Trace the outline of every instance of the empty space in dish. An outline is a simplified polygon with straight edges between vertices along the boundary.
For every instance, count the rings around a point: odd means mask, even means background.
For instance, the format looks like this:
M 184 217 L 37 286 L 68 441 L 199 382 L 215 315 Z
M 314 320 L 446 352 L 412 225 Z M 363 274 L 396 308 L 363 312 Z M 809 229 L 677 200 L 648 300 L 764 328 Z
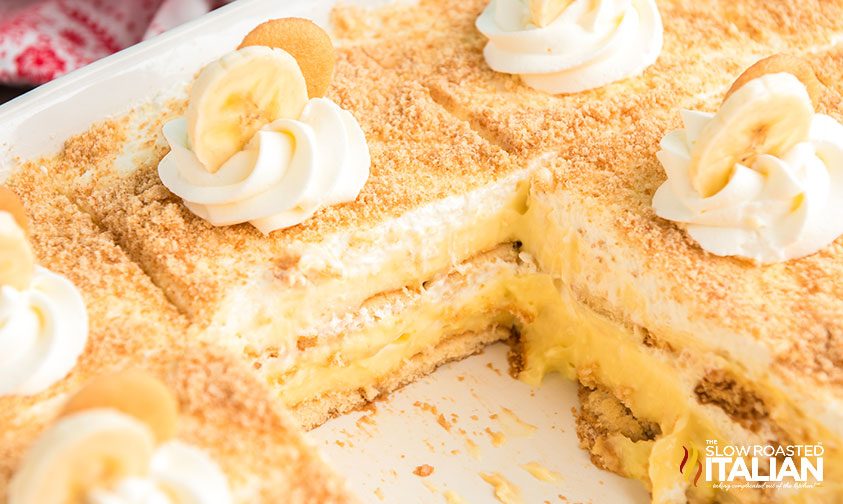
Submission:
M 432 374 L 393 393 L 385 400 L 377 401 L 368 408 L 336 418 L 309 433 L 310 438 L 319 445 L 333 467 L 347 478 L 352 489 L 363 501 L 371 503 L 496 502 L 492 482 L 501 477 L 511 484 L 523 503 L 590 502 L 628 503 L 649 502 L 648 494 L 639 482 L 626 479 L 594 467 L 585 451 L 579 448 L 572 409 L 578 405 L 576 384 L 555 374 L 547 377 L 540 388 L 535 389 L 508 376 L 507 345 L 498 343 L 470 358 L 443 366 Z

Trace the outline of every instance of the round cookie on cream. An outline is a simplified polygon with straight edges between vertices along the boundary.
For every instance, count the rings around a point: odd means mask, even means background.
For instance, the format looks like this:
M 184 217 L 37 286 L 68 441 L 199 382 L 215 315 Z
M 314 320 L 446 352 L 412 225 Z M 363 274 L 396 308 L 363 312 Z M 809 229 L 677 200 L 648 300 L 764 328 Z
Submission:
M 217 227 L 249 222 L 265 234 L 302 223 L 322 207 L 355 200 L 369 176 L 370 157 L 364 134 L 353 115 L 323 96 L 331 80 L 335 55 L 328 34 L 308 20 L 289 18 L 266 22 L 248 34 L 239 48 L 206 66 L 200 73 L 191 91 L 186 115 L 164 124 L 163 133 L 172 150 L 159 163 L 158 172 L 163 185 L 182 199 L 191 212 Z
M 60 418 L 37 439 L 26 454 L 11 481 L 9 489 L 9 504 L 30 504 L 52 502 L 84 502 L 95 504 L 139 503 L 170 504 L 230 504 L 232 500 L 227 478 L 214 461 L 200 449 L 172 438 L 176 431 L 177 401 L 170 391 L 156 379 L 142 372 L 129 370 L 115 375 L 97 378 L 71 398 Z
M 492 0 L 476 21 L 476 28 L 489 39 L 484 51 L 485 60 L 492 69 L 498 72 L 519 75 L 525 84 L 535 89 L 552 94 L 573 93 L 596 88 L 640 73 L 656 61 L 663 45 L 663 26 L 655 0 Z
M 43 391 L 69 374 L 85 347 L 88 336 L 88 322 L 86 309 L 80 293 L 68 279 L 37 265 L 27 234 L 28 224 L 26 214 L 17 195 L 8 189 L 0 187 L 0 396 L 13 395 L 32 395 Z
M 667 172 L 667 179 L 654 194 L 653 205 L 656 215 L 685 225 L 689 234 L 704 249 L 716 255 L 743 257 L 764 265 L 807 256 L 821 250 L 843 234 L 843 125 L 828 115 L 814 113 L 822 88 L 809 63 L 791 56 L 777 55 L 760 61 L 748 69 L 731 88 L 716 114 L 682 110 L 685 129 L 668 133 L 662 140 L 658 158 Z

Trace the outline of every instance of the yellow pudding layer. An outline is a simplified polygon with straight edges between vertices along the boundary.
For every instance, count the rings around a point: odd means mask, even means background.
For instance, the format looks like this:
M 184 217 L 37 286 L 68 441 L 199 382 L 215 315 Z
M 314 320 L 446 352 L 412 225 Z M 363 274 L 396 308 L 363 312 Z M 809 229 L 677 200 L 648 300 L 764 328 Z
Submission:
M 498 330 L 501 339 L 509 327 L 520 329 L 523 368 L 518 378 L 537 386 L 544 375 L 555 371 L 588 385 L 599 385 L 614 394 L 639 419 L 656 423 L 662 433 L 652 440 L 633 441 L 618 433 L 600 441 L 592 451 L 618 462 L 616 469 L 624 475 L 642 480 L 653 493 L 654 502 L 684 502 L 687 494 L 692 499 L 752 502 L 768 498 L 756 491 L 733 489 L 726 493 L 714 489 L 707 483 L 691 488 L 677 468 L 685 446 L 705 447 L 707 439 L 736 444 L 763 444 L 771 442 L 812 444 L 821 440 L 825 447 L 825 482 L 821 488 L 776 494 L 776 498 L 794 502 L 839 496 L 843 462 L 840 440 L 820 423 L 804 416 L 788 396 L 769 381 L 750 382 L 741 366 L 714 354 L 675 349 L 656 340 L 644 328 L 619 322 L 577 298 L 566 285 L 526 263 L 516 263 L 511 254 L 505 258 L 478 259 L 460 266 L 465 271 L 432 281 L 412 304 L 393 303 L 391 314 L 358 330 L 346 333 L 330 348 L 317 347 L 301 356 L 295 367 L 283 371 L 266 364 L 260 369 L 290 407 L 337 392 L 367 389 L 421 353 L 460 335 Z M 749 430 L 717 405 L 700 403 L 694 388 L 712 368 L 731 374 L 762 398 L 769 415 L 755 431 Z
M 523 312 L 534 317 L 532 322 L 522 327 L 523 369 L 519 377 L 530 384 L 537 385 L 545 374 L 557 371 L 570 378 L 607 387 L 639 418 L 655 422 L 661 427 L 661 435 L 654 440 L 633 442 L 619 435 L 600 448 L 620 460 L 622 474 L 643 480 L 653 492 L 653 502 L 684 502 L 687 483 L 677 469 L 685 446 L 705 447 L 706 440 L 718 440 L 725 443 L 765 443 L 733 422 L 715 406 L 699 404 L 693 392 L 695 384 L 707 366 L 715 363 L 740 377 L 742 373 L 738 367 L 716 359 L 704 359 L 710 362 L 695 362 L 691 355 L 676 356 L 642 344 L 644 329 L 627 327 L 597 312 L 575 298 L 569 289 L 556 283 L 547 274 L 520 279 L 509 286 Z M 786 407 L 780 408 L 774 403 L 766 402 L 770 409 L 793 414 L 788 418 L 779 418 L 789 442 L 812 444 L 821 439 L 825 447 L 825 482 L 822 488 L 786 495 L 789 501 L 806 502 L 819 497 L 840 496 L 843 459 L 839 439 L 818 424 Z M 691 496 L 708 501 L 714 497 L 715 489 L 701 485 L 691 490 Z M 728 495 L 717 495 L 721 501 L 737 496 L 743 501 L 759 500 L 759 494 L 743 493 L 733 489 Z M 774 392 L 765 401 L 785 401 L 788 397 L 776 394 L 770 383 L 761 383 L 761 388 Z
M 452 317 L 437 316 L 435 312 L 445 310 L 425 309 L 409 315 L 401 315 L 386 325 L 364 331 L 372 341 L 371 350 L 359 358 L 346 360 L 339 357 L 334 360 L 315 364 L 299 366 L 296 370 L 288 375 L 279 375 L 269 377 L 285 404 L 293 408 L 300 403 L 326 394 L 367 388 L 392 372 L 404 362 L 450 338 L 468 333 L 486 333 L 512 325 L 512 317 L 506 312 L 492 314 L 488 311 L 495 307 L 481 308 L 481 302 L 473 306 L 465 307 L 463 314 Z M 501 332 L 502 337 L 509 333 Z
M 291 368 L 283 369 L 284 363 L 263 362 L 260 371 L 279 393 L 284 403 L 293 408 L 301 402 L 319 398 L 325 394 L 365 389 L 422 352 L 435 348 L 443 342 L 462 335 L 499 332 L 498 339 L 506 337 L 514 323 L 514 312 L 508 286 L 523 274 L 530 274 L 528 268 L 518 264 L 509 244 L 500 248 L 508 250 L 507 257 L 500 257 L 497 250 L 458 266 L 459 271 L 430 282 L 416 293 L 395 295 L 379 304 L 367 307 L 367 312 L 388 312 L 388 314 L 361 326 L 341 331 L 331 344 L 316 345 L 304 352 Z
M 257 275 L 243 287 L 232 292 L 210 326 L 203 330 L 202 337 L 238 353 L 254 353 L 269 348 L 287 357 L 290 364 L 298 359 L 297 337 L 319 328 L 319 332 L 325 332 L 324 324 L 338 315 L 355 310 L 368 299 L 382 293 L 417 285 L 477 254 L 513 240 L 513 232 L 526 209 L 528 184 L 524 179 L 526 171 L 468 195 L 451 198 L 412 212 L 382 226 L 364 230 L 353 235 L 334 237 L 330 243 L 320 243 L 302 250 L 300 260 L 288 277 L 282 279 L 270 271 Z
M 614 318 L 645 329 L 674 348 L 697 355 L 718 355 L 740 370 L 736 373 L 757 384 L 757 393 L 769 404 L 776 404 L 769 416 L 780 425 L 800 425 L 805 418 L 811 418 L 832 434 L 830 441 L 843 439 L 839 401 L 829 388 L 812 384 L 809 373 L 797 374 L 779 364 L 777 354 L 794 335 L 787 334 L 780 339 L 752 323 L 735 328 L 726 325 L 735 315 L 705 312 L 698 306 L 719 302 L 725 311 L 729 305 L 720 299 L 739 301 L 726 287 L 706 291 L 702 301 L 681 290 L 683 283 L 704 283 L 699 277 L 687 278 L 682 271 L 674 276 L 670 267 L 658 264 L 669 259 L 667 253 L 651 261 L 641 242 L 628 236 L 628 231 L 613 224 L 615 218 L 610 209 L 590 206 L 564 191 L 548 192 L 533 191 L 517 237 L 534 258 L 539 269 L 574 290 L 574 294 L 602 313 L 609 313 Z M 764 293 L 747 292 L 749 306 L 739 306 L 750 317 L 750 308 L 763 305 Z M 747 277 L 766 273 L 770 269 L 743 271 Z

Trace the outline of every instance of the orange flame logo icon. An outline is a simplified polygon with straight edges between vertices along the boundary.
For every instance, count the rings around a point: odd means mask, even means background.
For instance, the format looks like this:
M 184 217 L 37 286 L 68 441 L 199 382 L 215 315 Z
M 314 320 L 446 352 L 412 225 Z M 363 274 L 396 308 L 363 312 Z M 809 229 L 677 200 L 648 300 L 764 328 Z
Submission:
M 695 446 L 691 445 L 690 451 L 687 447 L 683 446 L 684 455 L 679 465 L 680 474 L 682 474 L 687 481 L 690 481 L 695 466 L 697 467 L 693 479 L 693 485 L 696 487 L 703 471 L 702 464 L 700 460 L 700 452 Z M 686 468 L 688 469 L 686 473 Z

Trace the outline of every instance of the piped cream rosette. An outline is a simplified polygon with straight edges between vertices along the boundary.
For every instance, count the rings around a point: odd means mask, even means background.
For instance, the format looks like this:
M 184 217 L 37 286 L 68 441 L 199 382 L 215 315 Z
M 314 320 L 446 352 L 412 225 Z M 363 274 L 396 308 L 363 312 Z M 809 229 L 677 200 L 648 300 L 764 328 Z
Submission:
M 843 125 L 827 115 L 815 113 L 815 101 L 823 89 L 808 63 L 795 57 L 778 55 L 761 61 L 749 69 L 736 81 L 716 114 L 683 110 L 684 129 L 672 132 L 663 138 L 658 156 L 667 173 L 667 180 L 656 192 L 652 203 L 658 216 L 684 224 L 689 234 L 704 249 L 716 255 L 744 257 L 759 263 L 774 263 L 812 254 L 827 246 L 843 233 Z
M 88 335 L 88 321 L 85 305 L 79 292 L 69 280 L 37 265 L 27 234 L 28 222 L 23 206 L 15 193 L 6 188 L 0 188 L 0 395 L 33 395 L 46 389 L 66 376 L 74 367 L 86 344 Z
M 217 227 L 248 222 L 264 233 L 299 224 L 323 207 L 355 200 L 369 176 L 370 157 L 364 134 L 353 115 L 323 96 L 331 79 L 335 56 L 330 39 L 321 28 L 306 20 L 292 18 L 271 21 L 261 25 L 248 35 L 239 49 L 208 65 L 201 71 L 191 91 L 186 115 L 167 123 L 162 130 L 171 150 L 159 164 L 159 176 L 166 187 L 181 198 L 191 212 Z
M 173 439 L 178 414 L 176 399 L 166 387 L 154 378 L 142 372 L 129 370 L 115 375 L 99 377 L 78 392 L 66 405 L 60 418 L 37 439 L 24 457 L 9 486 L 9 504 L 34 504 L 76 502 L 95 504 L 229 504 L 232 500 L 226 477 L 215 463 L 200 449 Z
M 484 56 L 489 67 L 498 72 L 519 75 L 525 84 L 535 89 L 552 94 L 578 92 L 596 88 L 639 74 L 656 61 L 663 45 L 663 26 L 655 0 L 492 0 L 476 21 L 476 28 L 489 39 L 484 49 Z

